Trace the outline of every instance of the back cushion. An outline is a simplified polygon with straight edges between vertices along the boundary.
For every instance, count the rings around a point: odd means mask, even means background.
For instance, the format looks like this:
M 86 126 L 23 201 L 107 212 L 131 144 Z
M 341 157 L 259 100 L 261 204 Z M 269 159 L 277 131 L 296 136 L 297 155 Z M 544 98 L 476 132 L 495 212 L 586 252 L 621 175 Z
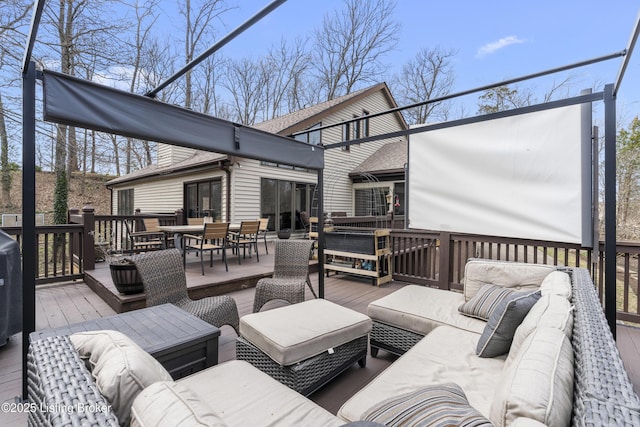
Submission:
M 226 425 L 213 410 L 193 392 L 179 383 L 169 382 L 157 382 L 143 390 L 134 400 L 131 410 L 132 416 L 131 427 L 194 427 L 198 426 L 215 427 L 221 427 Z
M 571 338 L 573 326 L 573 307 L 566 298 L 552 294 L 546 294 L 541 297 L 531 309 L 515 332 L 507 360 L 505 364 L 510 364 L 520 350 L 523 343 L 526 339 L 536 328 L 543 327 L 548 327 L 555 328 L 562 331 L 567 337 Z
M 490 412 L 490 420 L 498 427 L 505 427 L 520 417 L 530 418 L 550 426 L 569 426 L 573 403 L 573 350 L 570 341 L 564 333 L 558 329 L 542 327 L 536 329 L 523 343 L 520 351 L 510 365 L 505 367 L 496 389 Z
M 465 264 L 464 281 L 463 279 L 465 301 L 469 301 L 483 285 L 492 284 L 512 288 L 515 290 L 535 290 L 539 288 L 541 283 L 548 274 L 557 269 L 554 266 L 503 261 L 496 261 L 480 259 L 471 259 Z
M 560 271 L 555 271 L 546 276 L 541 285 L 541 290 L 543 295 L 550 293 L 564 297 L 568 300 L 571 300 L 572 294 L 572 288 L 571 279 L 568 273 Z
M 120 332 L 104 330 L 78 333 L 71 335 L 70 338 L 81 358 L 88 359 L 91 371 L 100 392 L 111 405 L 121 425 L 129 425 L 131 404 L 137 395 L 146 387 L 158 381 L 172 381 L 171 376 L 157 360 L 143 350 L 128 337 Z

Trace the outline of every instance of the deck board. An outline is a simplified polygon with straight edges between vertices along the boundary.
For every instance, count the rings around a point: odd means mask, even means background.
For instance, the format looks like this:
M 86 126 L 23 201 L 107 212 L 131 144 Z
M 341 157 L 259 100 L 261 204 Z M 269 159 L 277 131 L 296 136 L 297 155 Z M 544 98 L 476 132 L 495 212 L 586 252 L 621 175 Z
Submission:
M 115 311 L 83 282 L 38 286 L 36 294 L 36 329 L 46 329 L 60 326 L 78 321 L 84 321 L 115 314 Z M 378 357 L 374 359 L 368 356 L 366 368 L 361 368 L 356 364 L 310 397 L 314 401 L 326 409 L 335 414 L 344 401 L 369 382 L 397 358 L 381 350 Z M 378 287 L 372 286 L 370 280 L 331 274 L 325 281 L 325 298 L 336 303 L 364 313 L 369 303 L 402 287 L 404 283 L 392 282 Z M 0 401 L 10 401 L 21 393 L 21 333 L 11 338 L 8 344 L 0 349 Z M 617 333 L 619 349 L 636 391 L 640 390 L 640 328 L 618 325 Z M 235 332 L 229 326 L 223 326 L 219 346 L 219 362 L 235 359 Z M 251 312 L 253 304 L 254 288 L 248 288 L 228 293 L 236 300 L 240 316 Z M 25 415 L 0 413 L 0 426 L 22 426 L 26 424 Z M 197 275 L 189 275 L 189 280 L 206 280 L 211 278 L 202 278 L 198 267 Z M 275 301 L 267 303 L 264 309 L 274 308 L 285 303 Z M 317 292 L 318 274 L 311 274 L 312 283 Z M 264 267 L 253 264 L 251 270 Z M 307 288 L 307 300 L 313 297 Z

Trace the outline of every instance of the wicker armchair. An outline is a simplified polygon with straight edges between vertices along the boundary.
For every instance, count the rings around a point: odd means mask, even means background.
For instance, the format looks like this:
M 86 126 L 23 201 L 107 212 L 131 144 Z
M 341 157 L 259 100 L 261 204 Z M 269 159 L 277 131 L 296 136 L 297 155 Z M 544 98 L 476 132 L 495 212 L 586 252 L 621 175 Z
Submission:
M 146 306 L 152 306 L 167 303 L 171 303 L 217 327 L 224 325 L 230 325 L 238 334 L 239 318 L 236 301 L 231 296 L 216 296 L 193 300 L 188 297 L 186 278 L 181 253 L 177 248 L 145 253 L 131 257 L 136 266 L 141 277 L 146 295 Z
M 253 310 L 254 313 L 260 311 L 264 304 L 270 300 L 279 299 L 287 301 L 291 304 L 302 302 L 305 298 L 305 285 L 309 285 L 312 292 L 314 292 L 308 279 L 309 259 L 313 243 L 311 240 L 277 240 L 275 247 L 274 272 L 272 277 L 260 279 L 256 286 Z

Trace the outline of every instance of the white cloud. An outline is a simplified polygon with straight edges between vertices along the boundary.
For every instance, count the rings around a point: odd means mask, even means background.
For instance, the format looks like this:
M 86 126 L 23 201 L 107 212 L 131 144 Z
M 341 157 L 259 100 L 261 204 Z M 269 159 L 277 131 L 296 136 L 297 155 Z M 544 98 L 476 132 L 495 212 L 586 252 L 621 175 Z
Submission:
M 512 35 L 500 39 L 486 44 L 479 49 L 476 56 L 479 57 L 483 57 L 487 55 L 495 52 L 510 45 L 515 44 L 525 43 L 527 40 Z

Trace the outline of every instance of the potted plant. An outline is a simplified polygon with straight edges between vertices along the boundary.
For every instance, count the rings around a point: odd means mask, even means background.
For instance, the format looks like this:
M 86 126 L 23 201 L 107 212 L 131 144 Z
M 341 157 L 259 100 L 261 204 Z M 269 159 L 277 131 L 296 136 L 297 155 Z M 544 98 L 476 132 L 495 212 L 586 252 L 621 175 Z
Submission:
M 103 236 L 98 236 L 95 242 L 96 258 L 108 262 L 112 280 L 118 292 L 126 295 L 140 293 L 144 291 L 142 280 L 134 263 L 129 259 L 125 257 L 111 246 L 110 242 L 105 240 Z

